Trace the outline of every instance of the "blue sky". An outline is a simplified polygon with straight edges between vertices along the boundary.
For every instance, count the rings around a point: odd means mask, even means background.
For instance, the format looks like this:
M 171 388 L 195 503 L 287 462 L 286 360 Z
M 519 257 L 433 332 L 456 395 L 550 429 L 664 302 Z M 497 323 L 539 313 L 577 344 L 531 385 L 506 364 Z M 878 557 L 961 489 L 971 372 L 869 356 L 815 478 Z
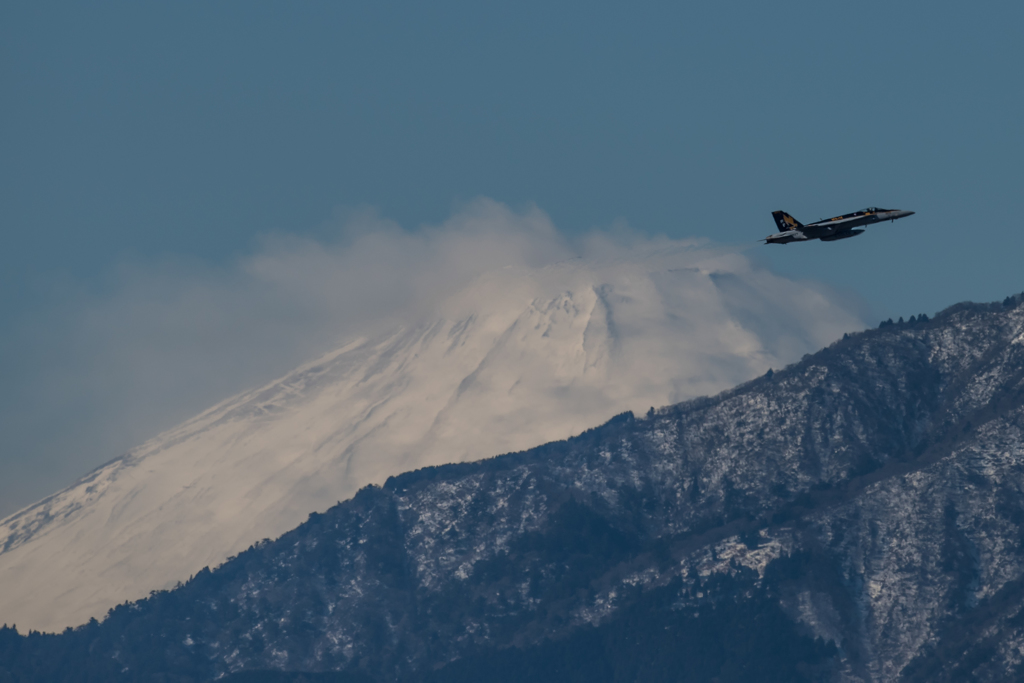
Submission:
M 460 206 L 482 195 L 520 209 L 535 202 L 569 237 L 624 222 L 643 234 L 703 238 L 746 249 L 746 255 L 787 278 L 816 281 L 860 302 L 870 320 L 935 311 L 961 300 L 994 300 L 1024 289 L 1019 263 L 1024 241 L 1019 209 L 1024 178 L 1024 48 L 1022 3 L 752 3 L 496 3 L 439 1 L 434 3 L 350 2 L 5 3 L 0 9 L 0 328 L 1 405 L 14 405 L 44 359 L 23 354 L 37 321 L 71 313 L 82 298 L 102 298 L 123 285 L 123 269 L 159 270 L 171 261 L 214 270 L 258 250 L 261 236 L 273 233 L 329 240 L 339 215 L 368 206 L 409 230 L 443 221 Z M 774 230 L 769 211 L 783 208 L 805 222 L 871 205 L 916 210 L 916 216 L 840 243 L 767 247 L 754 243 Z
M 918 216 L 855 241 L 755 251 L 784 274 L 821 279 L 862 295 L 880 316 L 935 310 L 960 299 L 993 299 L 1023 288 L 1015 266 L 1024 240 L 1017 215 L 1024 172 L 1024 91 L 1021 86 L 1023 6 L 1009 2 L 970 7 L 962 3 L 385 3 L 43 3 L 5 3 L 0 27 L 2 152 L 0 210 L 5 246 L 1 253 L 2 318 L 42 303 L 49 282 L 61 275 L 96 284 L 117 261 L 185 254 L 217 263 L 251 247 L 253 236 L 270 231 L 316 233 L 337 207 L 371 205 L 408 228 L 447 217 L 454 203 L 482 195 L 515 205 L 536 201 L 564 232 L 582 231 L 623 219 L 641 231 L 743 244 L 772 232 L 769 211 L 782 207 L 806 221 L 871 205 L 915 209 Z

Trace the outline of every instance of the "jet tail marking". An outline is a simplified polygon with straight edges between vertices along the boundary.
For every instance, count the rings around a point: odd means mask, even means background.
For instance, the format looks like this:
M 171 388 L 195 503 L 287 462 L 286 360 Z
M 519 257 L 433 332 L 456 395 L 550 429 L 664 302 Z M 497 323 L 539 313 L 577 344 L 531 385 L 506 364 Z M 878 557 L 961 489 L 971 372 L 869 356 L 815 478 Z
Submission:
M 803 224 L 784 211 L 773 211 L 772 214 L 780 232 L 784 232 L 792 230 L 798 230 L 804 227 Z

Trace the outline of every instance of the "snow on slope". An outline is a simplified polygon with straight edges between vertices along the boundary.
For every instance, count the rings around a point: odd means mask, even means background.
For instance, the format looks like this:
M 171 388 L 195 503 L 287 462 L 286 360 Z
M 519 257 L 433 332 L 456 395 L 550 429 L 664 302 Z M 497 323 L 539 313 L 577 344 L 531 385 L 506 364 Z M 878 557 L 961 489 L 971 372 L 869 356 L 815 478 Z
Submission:
M 811 288 L 751 267 L 744 258 L 675 242 L 644 253 L 602 262 L 573 260 L 542 268 L 505 268 L 487 274 L 422 318 L 373 331 L 261 388 L 231 398 L 90 473 L 70 487 L 0 522 L 0 621 L 42 630 L 59 630 L 103 615 L 112 605 L 172 585 L 266 537 L 275 537 L 367 484 L 416 467 L 482 458 L 568 437 L 625 410 L 639 411 L 720 390 L 789 362 L 863 324 L 857 317 Z

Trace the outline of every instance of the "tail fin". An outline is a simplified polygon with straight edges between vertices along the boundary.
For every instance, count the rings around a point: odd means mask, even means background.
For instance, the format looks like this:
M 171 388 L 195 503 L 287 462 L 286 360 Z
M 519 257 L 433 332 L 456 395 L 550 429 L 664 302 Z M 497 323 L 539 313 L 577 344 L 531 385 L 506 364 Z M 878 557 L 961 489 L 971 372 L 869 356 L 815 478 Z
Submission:
M 780 232 L 783 232 L 791 230 L 799 230 L 804 226 L 789 214 L 783 211 L 774 211 L 772 214 L 775 221 Z

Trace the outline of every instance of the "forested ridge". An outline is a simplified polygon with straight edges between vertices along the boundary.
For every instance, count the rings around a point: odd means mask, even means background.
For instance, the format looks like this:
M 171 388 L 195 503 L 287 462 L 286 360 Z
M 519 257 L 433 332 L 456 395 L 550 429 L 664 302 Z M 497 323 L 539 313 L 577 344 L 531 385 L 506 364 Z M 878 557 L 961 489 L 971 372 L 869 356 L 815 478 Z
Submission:
M 204 569 L 179 587 L 115 609 L 105 618 L 56 635 L 0 630 L 0 681 L 344 681 L 359 683 L 494 681 L 787 681 L 1008 680 L 1022 673 L 1013 652 L 1024 645 L 1024 375 L 1024 309 L 1016 297 L 995 305 L 960 304 L 930 319 L 921 317 L 854 334 L 788 368 L 776 370 L 721 395 L 650 411 L 643 419 L 627 413 L 572 439 L 483 461 L 417 470 L 365 489 L 276 540 L 261 542 L 214 570 Z

